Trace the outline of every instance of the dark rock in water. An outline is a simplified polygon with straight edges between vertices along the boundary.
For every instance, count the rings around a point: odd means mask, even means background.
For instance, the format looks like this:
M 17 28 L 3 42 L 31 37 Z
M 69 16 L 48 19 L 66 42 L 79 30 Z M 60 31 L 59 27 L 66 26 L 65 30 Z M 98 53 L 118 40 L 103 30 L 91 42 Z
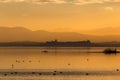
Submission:
M 10 73 L 13 74 L 15 73 Z
M 24 59 L 23 62 L 25 62 Z
M 89 73 L 84 74 L 87 75 L 89 75 Z
M 89 61 L 88 57 L 87 60 L 88 61 Z
M 58 71 L 53 71 L 56 72 Z
M 61 75 L 63 72 L 60 72 Z
M 54 72 L 53 75 L 56 75 Z
M 68 66 L 72 65 L 70 64 L 69 62 Z
M 4 74 L 4 76 L 7 76 L 7 74 Z
M 41 52 L 45 53 L 49 53 L 48 52 L 47 50 L 45 50 Z
M 29 64 L 30 63 L 33 61 L 29 60 Z
M 42 75 L 42 73 L 39 73 L 39 75 Z
M 35 72 L 32 72 L 32 74 L 35 74 Z
M 17 72 L 14 73 L 17 74 Z
M 104 50 L 103 53 L 108 54 L 116 54 L 117 52 L 117 50 L 116 49 L 112 49 L 108 48 Z
M 119 71 L 119 69 L 116 69 L 116 71 Z

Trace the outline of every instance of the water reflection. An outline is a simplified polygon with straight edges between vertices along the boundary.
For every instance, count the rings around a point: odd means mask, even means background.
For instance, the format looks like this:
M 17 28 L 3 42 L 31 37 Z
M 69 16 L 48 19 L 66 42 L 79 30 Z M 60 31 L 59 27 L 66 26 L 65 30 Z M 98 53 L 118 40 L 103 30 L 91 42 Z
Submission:
M 76 47 L 78 48 L 57 48 L 56 54 L 54 50 L 55 49 L 49 48 L 47 50 L 50 52 L 46 53 L 42 53 L 42 51 L 46 49 L 43 48 L 0 48 L 0 69 L 12 69 L 10 68 L 19 69 L 70 69 L 87 70 L 108 70 L 119 69 L 120 65 L 119 60 L 120 60 L 119 56 L 120 58 L 119 52 L 117 55 L 111 54 L 112 55 L 107 55 L 103 53 L 90 53 L 88 52 L 102 51 L 106 48 L 80 48 Z M 10 65 L 12 64 L 13 66 Z M 118 49 L 119 51 L 119 48 Z
M 48 53 L 43 53 L 42 50 L 43 52 L 46 48 L 23 48 L 13 48 L 10 47 L 6 48 L 0 48 L 0 80 L 42 80 L 84 80 L 120 80 L 120 76 L 119 78 L 120 72 L 120 62 L 119 64 L 120 58 L 120 53 L 114 54 L 97 53 L 98 52 L 103 51 L 105 48 L 82 48 L 77 47 L 73 48 L 57 48 L 56 50 L 53 48 L 47 48 Z M 120 48 L 116 48 L 119 50 L 120 50 Z

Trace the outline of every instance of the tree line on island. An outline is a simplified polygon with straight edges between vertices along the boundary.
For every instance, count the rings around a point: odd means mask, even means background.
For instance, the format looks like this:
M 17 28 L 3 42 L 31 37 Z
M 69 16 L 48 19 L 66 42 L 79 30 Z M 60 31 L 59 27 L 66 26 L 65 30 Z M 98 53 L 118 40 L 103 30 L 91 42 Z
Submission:
M 91 42 L 90 40 L 78 41 L 65 41 L 51 40 L 53 41 L 39 42 L 26 41 L 12 42 L 0 42 L 0 46 L 5 46 L 3 47 L 8 46 L 16 46 L 31 47 L 120 47 L 120 42 Z

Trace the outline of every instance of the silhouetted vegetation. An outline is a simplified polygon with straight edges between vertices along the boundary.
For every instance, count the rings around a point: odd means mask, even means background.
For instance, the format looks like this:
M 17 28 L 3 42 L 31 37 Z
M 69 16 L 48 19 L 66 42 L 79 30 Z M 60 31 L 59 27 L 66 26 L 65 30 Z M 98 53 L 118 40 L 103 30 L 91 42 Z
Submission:
M 69 42 L 59 42 L 56 40 L 52 41 L 42 42 L 8 42 L 0 43 L 0 46 L 22 46 L 29 47 L 30 46 L 35 47 L 33 46 L 38 47 L 36 46 L 41 47 L 49 46 L 52 47 L 76 47 L 87 46 L 91 46 L 91 42 L 89 40 L 85 41 L 81 41 Z
M 102 43 L 98 42 L 100 43 L 91 42 L 90 40 L 82 41 L 71 41 L 61 42 L 57 40 L 53 40 L 55 41 L 40 42 L 28 42 L 30 41 L 26 42 L 1 42 L 0 45 L 2 47 L 7 47 L 12 46 L 10 47 L 14 46 L 13 47 L 17 46 L 20 47 L 18 46 L 23 47 L 120 47 L 120 43 L 118 42 L 100 42 Z
M 103 53 L 110 54 L 116 54 L 117 52 L 117 50 L 115 49 L 108 48 L 104 50 Z

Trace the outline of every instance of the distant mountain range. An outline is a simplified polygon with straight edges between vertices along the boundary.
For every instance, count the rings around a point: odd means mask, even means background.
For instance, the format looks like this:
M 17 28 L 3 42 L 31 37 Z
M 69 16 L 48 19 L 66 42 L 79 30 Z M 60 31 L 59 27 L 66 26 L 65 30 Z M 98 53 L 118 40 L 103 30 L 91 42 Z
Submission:
M 56 39 L 62 41 L 76 41 L 87 40 L 96 41 L 94 42 L 98 41 L 102 41 L 106 42 L 110 41 L 108 42 L 113 41 L 120 41 L 120 35 L 110 36 L 97 36 L 86 34 L 82 34 L 74 32 L 50 32 L 42 30 L 34 31 L 27 29 L 23 27 L 16 27 L 12 28 L 6 27 L 0 27 L 0 42 L 8 42 L 23 41 L 29 41 L 42 42 L 54 40 Z
M 107 27 L 103 28 L 100 28 L 91 30 L 87 30 L 84 32 L 82 33 L 85 33 L 93 35 L 120 35 L 120 27 Z

